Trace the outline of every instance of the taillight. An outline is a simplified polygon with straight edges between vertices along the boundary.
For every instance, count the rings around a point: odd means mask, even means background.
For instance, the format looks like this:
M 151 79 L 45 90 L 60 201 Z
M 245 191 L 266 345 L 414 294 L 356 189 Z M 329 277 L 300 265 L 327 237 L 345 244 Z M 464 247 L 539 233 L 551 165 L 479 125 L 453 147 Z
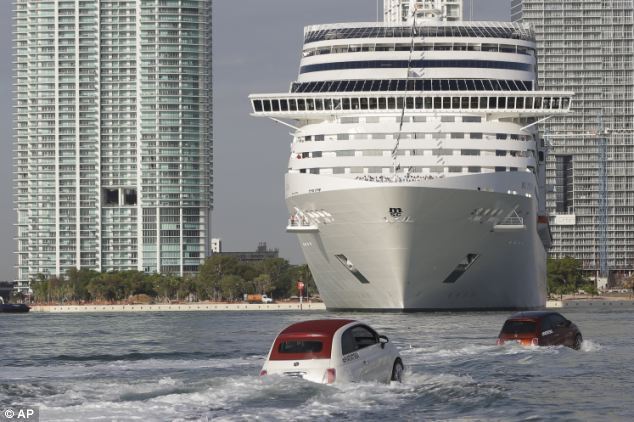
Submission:
M 328 368 L 326 372 L 327 379 L 327 383 L 330 384 L 334 383 L 336 378 L 336 372 L 335 368 Z
M 538 346 L 539 344 L 539 339 L 537 338 L 532 338 L 531 343 L 534 346 Z
M 262 371 L 261 369 L 260 376 L 264 376 L 267 375 L 267 371 L 263 369 Z

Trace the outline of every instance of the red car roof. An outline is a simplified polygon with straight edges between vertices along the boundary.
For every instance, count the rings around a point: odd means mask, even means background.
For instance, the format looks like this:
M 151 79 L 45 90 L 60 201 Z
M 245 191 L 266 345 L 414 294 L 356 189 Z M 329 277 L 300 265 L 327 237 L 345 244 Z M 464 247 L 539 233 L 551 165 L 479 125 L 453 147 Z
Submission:
M 298 334 L 319 335 L 332 337 L 338 329 L 348 324 L 357 321 L 346 319 L 323 319 L 321 320 L 312 320 L 296 323 L 289 326 L 280 333 L 280 335 Z
M 331 352 L 334 333 L 342 327 L 350 323 L 356 322 L 355 320 L 341 319 L 323 319 L 306 321 L 293 324 L 284 329 L 278 336 L 273 345 L 269 360 L 294 360 L 317 359 L 329 359 L 331 356 Z M 282 345 L 288 343 L 296 343 L 294 342 L 307 343 L 305 344 L 314 343 L 315 350 L 310 350 L 314 346 L 308 346 L 307 350 L 299 352 L 282 351 Z

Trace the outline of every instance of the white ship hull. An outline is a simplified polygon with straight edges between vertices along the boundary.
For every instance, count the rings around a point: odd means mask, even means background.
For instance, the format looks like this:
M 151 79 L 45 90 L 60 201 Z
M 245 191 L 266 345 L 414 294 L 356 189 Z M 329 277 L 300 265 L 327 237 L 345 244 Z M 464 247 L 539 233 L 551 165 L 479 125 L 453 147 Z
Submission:
M 287 93 L 251 94 L 253 116 L 266 117 L 293 129 L 285 191 L 290 217 L 287 232 L 298 233 L 300 244 L 324 302 L 329 309 L 362 310 L 455 310 L 528 309 L 546 306 L 546 250 L 551 240 L 545 208 L 546 147 L 537 130 L 539 119 L 568 113 L 573 93 L 536 90 L 536 43 L 532 28 L 516 24 L 458 21 L 462 1 L 440 2 L 403 1 L 386 3 L 386 22 L 350 23 L 315 25 L 305 28 L 299 74 Z
M 546 299 L 546 252 L 537 232 L 537 200 L 517 191 L 512 194 L 478 190 L 478 183 L 499 188 L 502 184 L 521 185 L 522 179 L 532 175 L 503 173 L 497 174 L 425 181 L 415 185 L 356 181 L 357 186 L 330 190 L 324 176 L 287 175 L 288 209 L 316 210 L 326 218 L 316 218 L 317 229 L 298 233 L 301 246 L 322 298 L 329 310 L 429 310 L 526 309 L 544 307 Z M 489 217 L 493 214 L 503 215 L 516 208 L 523 218 L 524 226 L 501 226 L 500 217 Z M 472 264 L 455 280 L 450 276 L 465 257 L 471 257 Z M 401 215 L 393 218 L 389 208 L 401 208 Z M 333 186 L 341 183 L 339 179 L 333 178 Z M 310 187 L 317 184 L 323 188 Z

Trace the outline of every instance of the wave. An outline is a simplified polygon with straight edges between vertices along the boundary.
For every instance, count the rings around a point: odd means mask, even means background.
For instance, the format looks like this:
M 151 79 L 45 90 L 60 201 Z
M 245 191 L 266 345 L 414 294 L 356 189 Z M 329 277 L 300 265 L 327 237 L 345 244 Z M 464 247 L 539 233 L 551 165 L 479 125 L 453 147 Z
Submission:
M 116 377 L 132 377 L 136 376 L 149 377 L 164 374 L 169 371 L 194 372 L 204 370 L 217 370 L 228 374 L 232 372 L 241 371 L 240 368 L 250 368 L 251 373 L 257 373 L 264 360 L 264 356 L 245 356 L 243 357 L 229 357 L 210 359 L 170 359 L 118 360 L 93 362 L 89 361 L 72 361 L 33 366 L 5 366 L 2 371 L 4 379 L 15 381 L 34 379 L 40 380 L 55 379 L 79 379 L 87 377 L 93 378 L 108 379 Z
M 582 342 L 581 351 L 586 352 L 596 352 L 600 351 L 604 349 L 604 348 L 605 347 L 598 343 L 587 339 Z
M 81 355 L 70 355 L 64 354 L 42 358 L 43 362 L 104 362 L 127 361 L 139 361 L 151 359 L 210 359 L 231 356 L 229 352 L 218 353 L 200 352 L 133 352 L 122 354 L 103 354 Z

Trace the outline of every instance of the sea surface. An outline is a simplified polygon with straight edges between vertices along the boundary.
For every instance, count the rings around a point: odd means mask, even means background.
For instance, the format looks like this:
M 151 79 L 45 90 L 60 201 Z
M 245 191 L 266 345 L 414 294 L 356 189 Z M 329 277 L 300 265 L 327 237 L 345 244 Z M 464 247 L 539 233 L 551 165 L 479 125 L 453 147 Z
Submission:
M 563 313 L 580 327 L 585 339 L 581 352 L 563 347 L 496 346 L 495 339 L 508 313 L 424 313 L 402 314 L 324 313 L 220 313 L 52 314 L 0 315 L 0 406 L 39 406 L 41 421 L 159 421 L 170 420 L 282 421 L 465 420 L 630 421 L 634 419 L 634 311 L 573 311 Z M 306 319 L 344 317 L 364 320 L 399 346 L 406 368 L 404 383 L 371 383 L 320 385 L 297 379 L 289 379 L 273 376 L 259 377 L 259 372 L 274 336 L 288 324 Z

